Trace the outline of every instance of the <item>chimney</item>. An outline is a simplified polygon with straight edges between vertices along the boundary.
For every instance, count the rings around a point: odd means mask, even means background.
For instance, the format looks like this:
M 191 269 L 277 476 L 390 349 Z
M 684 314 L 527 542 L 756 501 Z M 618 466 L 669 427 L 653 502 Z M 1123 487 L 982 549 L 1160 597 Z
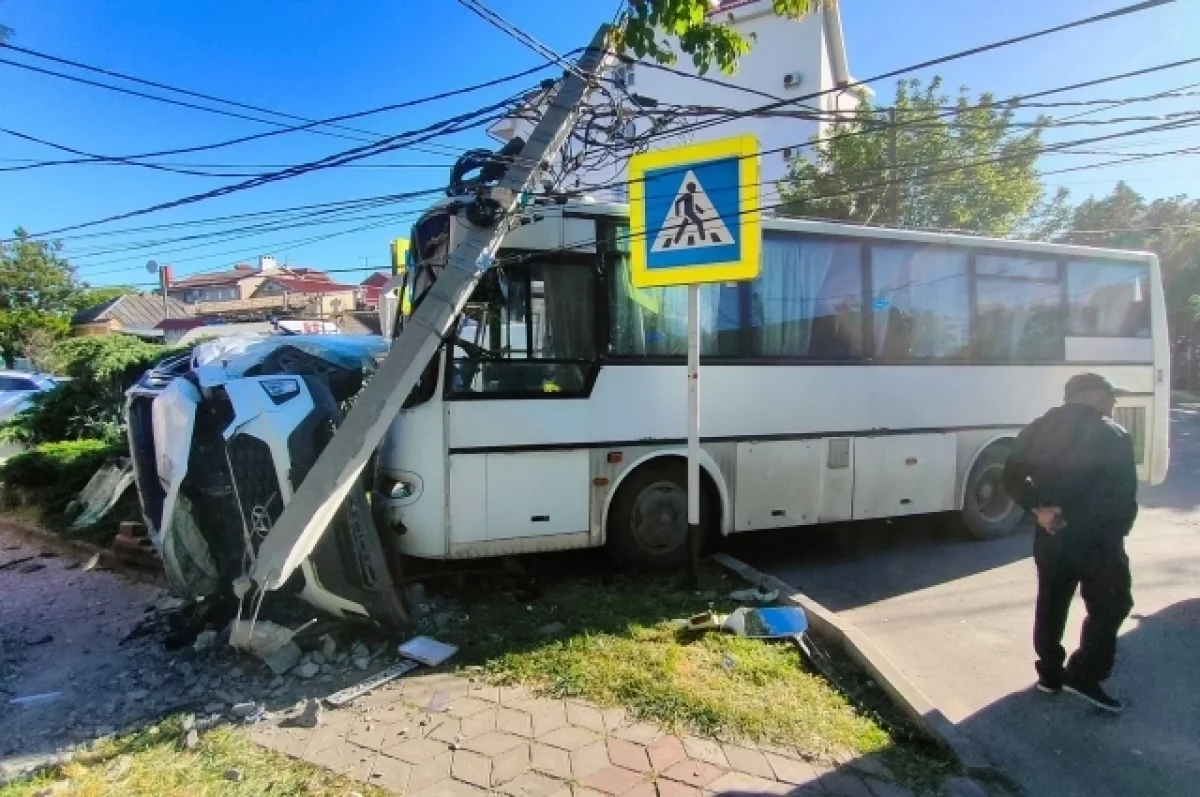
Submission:
M 266 274 L 275 273 L 279 271 L 278 263 L 274 257 L 269 255 L 263 255 L 259 257 L 259 272 Z
M 168 288 L 174 284 L 173 266 L 169 265 L 165 265 L 163 268 L 163 281 Z

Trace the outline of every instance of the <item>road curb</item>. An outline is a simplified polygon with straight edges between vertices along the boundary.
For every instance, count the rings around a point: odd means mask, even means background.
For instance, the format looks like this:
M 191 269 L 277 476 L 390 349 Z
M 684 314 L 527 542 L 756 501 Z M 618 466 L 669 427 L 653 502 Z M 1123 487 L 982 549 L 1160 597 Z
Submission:
M 752 584 L 779 591 L 779 601 L 804 609 L 812 632 L 826 643 L 838 646 L 869 673 L 901 711 L 914 723 L 955 756 L 968 774 L 978 777 L 995 777 L 1000 773 L 986 758 L 975 744 L 964 735 L 902 672 L 895 664 L 876 648 L 863 631 L 777 577 L 765 574 L 727 554 L 720 553 L 712 556 L 713 561 L 740 576 Z

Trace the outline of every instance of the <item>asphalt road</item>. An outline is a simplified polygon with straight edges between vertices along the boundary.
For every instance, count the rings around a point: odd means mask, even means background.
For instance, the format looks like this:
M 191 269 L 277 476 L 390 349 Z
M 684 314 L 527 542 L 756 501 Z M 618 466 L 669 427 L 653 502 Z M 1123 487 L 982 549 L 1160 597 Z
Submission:
M 1032 611 L 1036 589 L 1030 534 L 985 543 L 963 540 L 947 524 L 928 521 L 810 528 L 733 541 L 731 553 L 793 585 L 860 627 L 930 698 L 1033 796 L 1084 797 L 1200 794 L 1200 408 L 1173 410 L 1171 472 L 1164 486 L 1142 489 L 1140 516 L 1127 545 L 1133 568 L 1135 608 L 1122 630 L 1116 673 L 1107 686 L 1127 703 L 1120 718 L 1103 715 L 1069 695 L 1047 696 L 1033 690 Z M 1077 597 L 1065 642 L 1069 651 L 1078 636 L 1084 612 Z

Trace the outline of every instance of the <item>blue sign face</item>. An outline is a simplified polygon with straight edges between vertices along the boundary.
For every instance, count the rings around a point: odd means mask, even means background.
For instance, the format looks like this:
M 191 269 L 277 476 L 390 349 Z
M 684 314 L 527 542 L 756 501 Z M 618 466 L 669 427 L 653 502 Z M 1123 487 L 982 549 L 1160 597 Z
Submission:
M 646 267 L 650 270 L 733 262 L 741 260 L 740 221 L 740 190 L 757 191 L 757 185 L 740 189 L 741 170 L 738 156 L 648 170 L 644 174 L 645 190 Z

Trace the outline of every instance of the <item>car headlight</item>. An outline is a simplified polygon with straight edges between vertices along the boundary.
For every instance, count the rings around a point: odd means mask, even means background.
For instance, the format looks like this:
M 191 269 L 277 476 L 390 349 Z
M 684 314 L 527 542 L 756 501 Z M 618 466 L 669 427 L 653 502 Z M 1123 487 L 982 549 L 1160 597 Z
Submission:
M 297 396 L 300 391 L 298 379 L 267 379 L 260 382 L 261 386 L 275 404 L 281 404 Z

